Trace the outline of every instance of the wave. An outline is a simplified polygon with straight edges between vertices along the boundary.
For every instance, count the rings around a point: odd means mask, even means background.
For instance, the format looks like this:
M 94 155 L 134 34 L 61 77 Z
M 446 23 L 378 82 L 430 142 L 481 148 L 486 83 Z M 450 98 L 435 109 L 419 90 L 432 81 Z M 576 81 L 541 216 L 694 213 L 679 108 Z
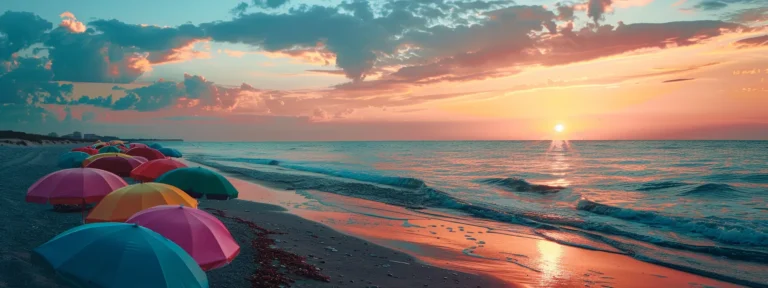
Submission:
M 545 185 L 536 184 L 532 184 L 522 179 L 518 178 L 489 178 L 483 179 L 476 180 L 476 182 L 496 186 L 512 192 L 526 192 L 549 193 L 553 193 L 565 189 L 565 187 Z
M 691 185 L 692 184 L 682 182 L 668 181 L 665 181 L 661 182 L 654 182 L 644 183 L 638 188 L 634 190 L 639 191 L 650 191 L 659 190 L 678 187 L 683 186 Z
M 698 219 L 694 219 L 676 216 L 664 215 L 658 212 L 652 211 L 642 211 L 612 206 L 595 202 L 588 200 L 580 200 L 577 205 L 577 209 L 595 214 L 603 215 L 624 220 L 656 226 L 662 226 L 674 228 L 678 231 L 684 231 L 701 235 L 709 239 L 725 244 L 751 246 L 764 246 L 768 245 L 768 232 L 759 230 L 755 227 L 750 227 L 732 223 L 744 223 L 734 219 L 714 217 L 709 217 Z M 702 250 L 697 247 L 684 247 L 674 243 L 675 248 L 682 248 L 688 250 Z M 734 256 L 734 257 L 751 259 L 752 255 L 743 255 L 744 257 L 729 255 L 731 253 L 719 253 L 715 252 L 715 254 L 727 254 L 722 256 Z M 768 264 L 768 257 L 764 260 Z
M 416 189 L 426 186 L 425 182 L 419 179 L 407 177 L 386 176 L 355 171 L 343 170 L 312 166 L 308 166 L 270 159 L 229 158 L 224 158 L 223 161 L 239 162 L 246 163 L 264 165 L 270 165 L 279 166 L 295 170 L 320 174 L 337 177 L 351 179 L 366 182 L 374 183 L 403 188 Z
M 733 182 L 737 181 L 756 184 L 764 184 L 768 183 L 768 174 L 750 173 L 727 173 L 725 174 L 713 174 L 706 177 L 707 179 L 715 181 L 729 182 Z
M 678 196 L 706 197 L 712 197 L 723 198 L 728 197 L 741 196 L 743 192 L 727 184 L 707 183 L 698 186 L 690 190 L 682 192 Z

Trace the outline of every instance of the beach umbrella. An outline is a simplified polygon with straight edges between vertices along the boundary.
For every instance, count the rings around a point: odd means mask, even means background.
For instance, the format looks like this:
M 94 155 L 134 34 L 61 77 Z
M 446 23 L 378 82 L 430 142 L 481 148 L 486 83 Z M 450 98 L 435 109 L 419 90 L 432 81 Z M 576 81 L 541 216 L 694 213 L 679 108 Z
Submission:
M 100 153 L 119 153 L 123 152 L 121 149 L 115 146 L 106 146 L 101 148 L 97 151 Z
M 83 225 L 69 229 L 33 250 L 40 256 L 60 275 L 80 287 L 107 287 L 114 288 L 147 287 L 169 288 L 173 287 L 204 288 L 209 287 L 207 276 L 191 256 L 176 244 L 150 229 L 133 224 L 119 223 L 98 223 Z
M 159 151 L 155 149 L 151 148 L 144 148 L 141 147 L 137 148 L 133 148 L 127 151 L 126 154 L 133 156 L 140 156 L 145 158 L 149 160 L 162 159 L 166 158 L 166 156 L 164 155 Z
M 103 142 L 97 142 L 99 143 L 94 143 L 94 144 L 90 146 L 95 149 L 98 149 L 102 147 L 108 146 L 108 144 Z
M 119 176 L 124 177 L 130 177 L 131 171 L 135 168 L 142 164 L 142 162 L 132 157 L 127 158 L 114 156 L 115 157 L 102 157 L 91 162 L 85 167 L 90 168 L 99 169 L 111 172 Z
M 129 148 L 151 148 L 147 145 L 142 143 L 130 143 L 129 146 Z
M 164 155 L 168 157 L 180 158 L 182 157 L 182 153 L 176 149 L 164 147 L 165 148 L 156 149 Z
M 147 158 L 139 156 L 132 156 L 132 158 L 137 160 L 143 163 L 145 163 L 149 161 Z
M 158 149 L 163 148 L 163 146 L 161 144 L 157 143 L 153 143 L 149 145 L 149 148 Z
M 105 197 L 94 207 L 86 218 L 86 223 L 103 222 L 123 222 L 139 211 L 161 205 L 183 205 L 195 208 L 197 207 L 197 201 L 177 188 L 170 185 L 159 183 L 143 183 L 126 186 L 114 191 Z
M 38 180 L 27 191 L 25 200 L 29 202 L 43 204 L 50 203 L 54 205 L 80 205 L 85 211 L 85 205 L 101 201 L 108 194 L 117 189 L 127 186 L 127 183 L 120 177 L 112 173 L 103 170 L 88 168 L 70 168 L 51 173 Z
M 90 156 L 88 153 L 77 151 L 73 152 L 69 152 L 59 155 L 57 166 L 60 168 L 75 168 L 82 167 L 82 162 Z
M 157 178 L 169 171 L 179 168 L 184 168 L 188 167 L 185 164 L 175 160 L 169 159 L 156 159 L 158 160 L 153 160 L 140 165 L 130 172 L 130 177 L 138 181 L 143 182 L 149 182 L 153 181 Z
M 202 198 L 222 200 L 237 198 L 239 193 L 230 182 L 222 175 L 213 171 L 200 167 L 194 168 L 179 168 L 168 172 L 158 177 L 155 181 L 159 183 L 163 183 L 175 186 L 182 190 L 194 198 Z
M 89 163 L 94 161 L 97 159 L 104 157 L 116 157 L 131 158 L 132 156 L 127 154 L 119 153 L 102 153 L 94 155 L 93 155 L 89 157 L 83 161 L 83 165 L 84 167 L 88 165 Z
M 98 154 L 98 150 L 88 146 L 84 147 L 80 147 L 74 148 L 70 151 L 77 152 L 82 152 L 92 155 Z
M 111 140 L 113 141 L 109 141 L 109 145 L 120 145 L 125 143 L 124 141 L 118 140 Z
M 152 230 L 174 242 L 187 252 L 200 266 L 205 272 L 224 266 L 232 261 L 240 253 L 240 248 L 225 225 L 214 216 L 202 210 L 183 206 L 161 205 L 137 213 L 127 220 L 126 223 L 134 223 Z

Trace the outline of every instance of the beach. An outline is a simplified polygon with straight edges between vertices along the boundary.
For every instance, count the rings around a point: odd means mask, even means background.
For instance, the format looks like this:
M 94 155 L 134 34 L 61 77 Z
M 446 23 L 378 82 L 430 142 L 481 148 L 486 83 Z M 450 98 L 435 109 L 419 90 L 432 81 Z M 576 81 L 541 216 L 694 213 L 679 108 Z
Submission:
M 329 278 L 328 283 L 286 273 L 286 277 L 296 281 L 290 287 L 509 287 L 508 283 L 492 277 L 443 269 L 421 263 L 409 255 L 335 231 L 327 226 L 286 213 L 282 207 L 243 200 L 218 201 L 214 200 L 203 200 L 199 208 L 224 211 L 228 217 L 235 216 L 254 223 L 261 227 L 286 234 L 275 234 L 268 236 L 274 240 L 275 251 L 285 251 L 287 256 L 294 255 L 306 258 L 306 262 L 319 268 L 318 273 Z M 32 250 L 58 234 L 70 228 L 80 225 L 81 217 L 79 213 L 54 213 L 50 206 L 25 203 L 23 199 L 28 187 L 41 177 L 56 170 L 56 157 L 76 146 L 37 146 L 33 147 L 0 147 L 0 171 L 3 181 L 0 185 L 0 197 L 2 204 L 0 250 L 0 287 L 69 287 L 48 270 L 45 264 L 33 255 Z M 208 272 L 210 287 L 270 287 L 251 284 L 249 278 L 257 268 L 253 261 L 257 254 L 251 242 L 259 239 L 247 225 L 226 217 L 220 217 L 241 247 L 240 255 L 228 266 Z M 259 191 L 244 191 L 251 194 Z

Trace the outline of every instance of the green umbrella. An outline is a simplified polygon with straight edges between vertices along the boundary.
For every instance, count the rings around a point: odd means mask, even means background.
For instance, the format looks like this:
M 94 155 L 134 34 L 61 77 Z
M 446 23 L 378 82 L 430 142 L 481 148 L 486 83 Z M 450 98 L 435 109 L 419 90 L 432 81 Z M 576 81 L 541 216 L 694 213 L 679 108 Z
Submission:
M 115 146 L 107 146 L 102 148 L 101 148 L 97 151 L 100 153 L 122 153 L 122 150 Z
M 195 198 L 202 198 L 222 200 L 237 198 L 239 193 L 234 186 L 222 175 L 213 171 L 200 167 L 193 168 L 180 168 L 172 170 L 160 176 L 154 181 L 174 186 L 184 191 L 191 196 Z

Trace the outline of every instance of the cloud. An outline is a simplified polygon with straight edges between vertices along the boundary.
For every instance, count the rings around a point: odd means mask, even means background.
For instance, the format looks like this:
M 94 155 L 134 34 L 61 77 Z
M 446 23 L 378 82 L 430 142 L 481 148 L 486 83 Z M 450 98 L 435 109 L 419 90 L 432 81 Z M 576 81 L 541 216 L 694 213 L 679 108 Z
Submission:
M 679 82 L 695 80 L 694 78 L 681 78 L 677 79 L 672 79 L 663 81 L 662 83 L 668 83 Z
M 53 27 L 53 24 L 32 13 L 26 12 L 19 12 L 7 11 L 0 16 L 0 62 L 10 60 L 13 54 L 21 50 L 41 41 L 45 37 L 45 32 Z
M 82 121 L 87 122 L 95 120 L 96 116 L 95 112 L 89 111 L 87 111 L 82 113 L 81 118 Z
M 604 15 L 610 8 L 613 3 L 613 0 L 589 0 L 587 4 L 587 15 L 597 24 L 599 21 L 604 19 Z
M 740 48 L 746 48 L 757 47 L 768 46 L 768 35 L 762 35 L 764 36 L 760 36 L 749 38 L 743 39 L 735 42 L 734 45 Z
M 704 10 L 718 10 L 724 8 L 728 6 L 728 4 L 720 1 L 713 1 L 709 0 L 707 1 L 703 1 L 693 6 L 695 9 Z
M 14 104 L 65 103 L 68 96 L 72 94 L 73 84 L 61 84 L 56 82 L 52 82 L 53 76 L 52 71 L 46 68 L 46 63 L 45 59 L 20 57 L 15 59 L 11 64 L 12 68 L 10 72 L 0 74 L 0 104 Z
M 206 38 L 202 30 L 192 24 L 186 24 L 176 27 L 162 27 L 128 24 L 115 20 L 96 20 L 88 24 L 94 29 L 89 29 L 82 33 L 72 33 L 68 28 L 60 27 L 53 30 L 45 43 L 48 47 L 49 57 L 52 62 L 52 68 L 56 81 L 89 82 L 104 82 L 131 83 L 143 74 L 152 69 L 152 65 L 184 60 L 197 57 L 204 57 L 192 50 L 191 45 Z
M 742 9 L 731 12 L 724 15 L 723 19 L 727 21 L 735 22 L 740 23 L 754 23 L 759 22 L 768 21 L 768 7 L 753 7 L 755 8 Z
M 79 21 L 77 19 L 71 12 L 65 12 L 59 15 L 63 19 L 59 25 L 59 26 L 64 28 L 73 33 L 82 33 L 86 31 L 86 25 Z

